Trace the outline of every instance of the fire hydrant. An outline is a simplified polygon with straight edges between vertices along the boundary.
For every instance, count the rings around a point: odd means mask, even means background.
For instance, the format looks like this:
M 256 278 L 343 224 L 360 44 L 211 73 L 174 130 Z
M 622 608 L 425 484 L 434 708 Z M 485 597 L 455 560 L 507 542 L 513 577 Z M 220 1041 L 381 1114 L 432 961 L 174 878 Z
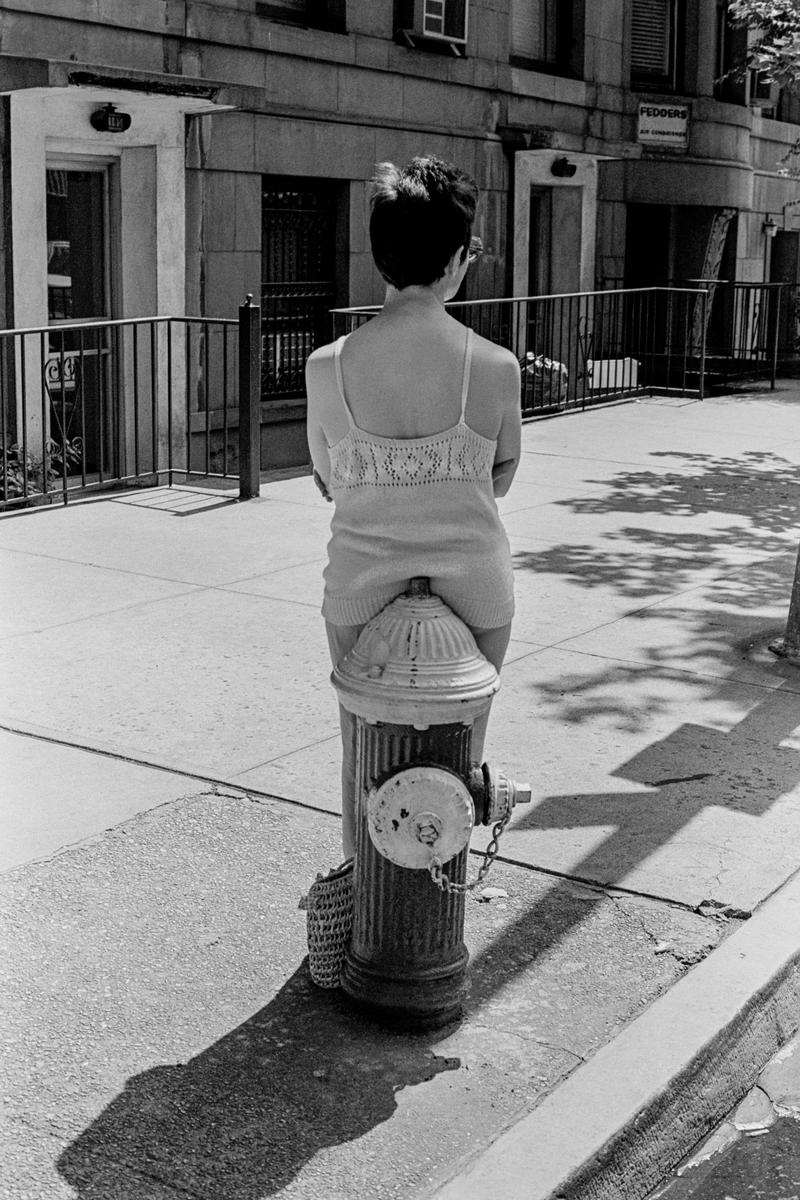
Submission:
M 353 931 L 341 975 L 341 988 L 355 1003 L 421 1028 L 436 1027 L 459 1016 L 468 988 L 464 926 L 468 843 L 475 823 L 495 825 L 495 842 L 517 802 L 530 800 L 530 790 L 489 767 L 471 762 L 473 724 L 488 708 L 500 682 L 495 669 L 480 653 L 469 629 L 428 587 L 428 579 L 414 579 L 408 591 L 393 601 L 365 627 L 355 647 L 331 675 L 341 705 L 356 716 L 356 830 Z

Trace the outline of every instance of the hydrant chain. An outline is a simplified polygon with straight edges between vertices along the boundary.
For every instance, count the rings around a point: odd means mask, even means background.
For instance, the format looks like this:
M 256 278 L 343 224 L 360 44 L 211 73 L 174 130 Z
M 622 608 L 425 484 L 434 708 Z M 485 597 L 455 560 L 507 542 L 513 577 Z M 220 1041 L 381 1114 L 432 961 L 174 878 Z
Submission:
M 434 884 L 443 892 L 461 894 L 465 894 L 475 889 L 486 877 L 495 859 L 499 849 L 499 841 L 512 815 L 510 810 L 503 818 L 494 825 L 490 842 L 485 852 L 484 859 L 474 880 L 470 882 L 458 883 L 451 880 L 443 873 L 441 860 L 433 855 L 429 868 L 429 873 Z

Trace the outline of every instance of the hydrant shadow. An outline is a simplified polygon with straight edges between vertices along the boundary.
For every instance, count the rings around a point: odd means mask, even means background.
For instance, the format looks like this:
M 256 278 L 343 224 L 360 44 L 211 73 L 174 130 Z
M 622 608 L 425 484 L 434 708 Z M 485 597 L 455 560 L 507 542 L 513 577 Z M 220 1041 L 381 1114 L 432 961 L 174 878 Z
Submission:
M 158 1200 L 182 1192 L 211 1200 L 254 1200 L 281 1191 L 319 1151 L 360 1137 L 393 1116 L 399 1090 L 433 1079 L 439 1073 L 460 1068 L 460 1060 L 434 1054 L 426 1037 L 408 1036 L 375 1026 L 348 1008 L 338 992 L 322 992 L 311 984 L 304 963 L 269 1004 L 187 1063 L 156 1067 L 130 1079 L 124 1090 L 60 1156 L 57 1169 L 81 1200 Z

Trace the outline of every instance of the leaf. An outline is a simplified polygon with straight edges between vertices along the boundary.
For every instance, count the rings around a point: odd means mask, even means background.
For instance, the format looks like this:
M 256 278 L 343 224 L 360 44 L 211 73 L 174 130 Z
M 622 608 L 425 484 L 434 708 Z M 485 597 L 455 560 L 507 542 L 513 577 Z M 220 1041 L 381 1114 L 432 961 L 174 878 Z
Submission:
M 482 901 L 488 902 L 495 899 L 508 898 L 509 893 L 504 889 L 499 887 L 489 886 L 483 888 L 478 898 Z

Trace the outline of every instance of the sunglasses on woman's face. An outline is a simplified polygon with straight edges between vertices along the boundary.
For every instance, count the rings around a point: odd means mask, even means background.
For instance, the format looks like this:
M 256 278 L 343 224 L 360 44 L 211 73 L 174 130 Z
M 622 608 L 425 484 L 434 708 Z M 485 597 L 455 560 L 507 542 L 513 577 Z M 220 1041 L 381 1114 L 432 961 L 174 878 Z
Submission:
M 470 240 L 467 260 L 470 265 L 475 263 L 481 257 L 484 252 L 483 244 L 480 237 L 473 236 Z

